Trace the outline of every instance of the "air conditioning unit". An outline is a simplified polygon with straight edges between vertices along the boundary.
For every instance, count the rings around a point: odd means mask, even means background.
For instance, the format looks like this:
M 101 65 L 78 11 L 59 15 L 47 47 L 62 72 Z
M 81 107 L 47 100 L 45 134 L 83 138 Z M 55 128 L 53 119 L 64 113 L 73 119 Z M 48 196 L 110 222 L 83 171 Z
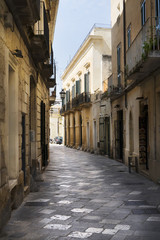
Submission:
M 4 26 L 7 28 L 11 28 L 9 29 L 13 30 L 13 17 L 11 13 L 8 12 L 4 14 Z

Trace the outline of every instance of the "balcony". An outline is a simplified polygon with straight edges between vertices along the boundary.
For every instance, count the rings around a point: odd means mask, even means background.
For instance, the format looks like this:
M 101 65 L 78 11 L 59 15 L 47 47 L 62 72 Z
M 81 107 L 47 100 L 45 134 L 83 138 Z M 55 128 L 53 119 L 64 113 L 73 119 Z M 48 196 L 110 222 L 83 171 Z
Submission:
M 22 24 L 23 25 L 31 25 L 33 24 L 40 19 L 40 0 L 5 0 L 9 8 L 13 15 L 13 16 L 18 17 Z
M 123 95 L 124 91 L 124 87 L 123 84 L 121 84 L 120 80 L 118 84 L 118 79 L 117 74 L 113 74 L 109 77 L 108 82 L 108 87 L 107 96 L 112 100 L 114 100 L 118 98 Z M 121 79 L 123 75 L 123 74 L 122 72 L 121 75 Z
M 53 52 L 52 45 L 51 43 L 51 48 L 50 57 L 46 62 L 42 63 L 42 73 L 43 77 L 49 78 L 50 77 L 54 74 L 55 76 L 56 72 L 56 69 L 55 62 L 53 58 Z
M 56 79 L 54 78 L 49 78 L 47 81 L 47 86 L 48 88 L 52 88 L 56 86 Z
M 30 37 L 31 43 L 31 49 L 32 55 L 36 63 L 37 62 L 45 62 L 49 57 L 49 31 L 48 24 L 45 7 L 43 2 L 41 2 L 40 5 L 40 21 L 37 22 L 34 26 L 33 33 Z
M 88 93 L 84 92 L 80 94 L 72 100 L 72 108 L 85 107 L 89 107 L 90 105 L 91 100 L 90 95 L 90 93 Z
M 55 103 L 56 95 L 56 86 L 53 92 L 52 90 L 52 93 L 50 97 L 50 105 L 53 105 Z
M 126 53 L 126 61 L 127 63 L 126 68 L 127 80 L 129 80 L 129 84 L 132 84 L 136 79 L 136 83 L 142 80 L 148 76 L 153 72 L 160 67 L 160 20 L 159 18 L 151 17 L 153 18 L 148 18 L 148 19 L 145 24 L 141 29 L 129 48 Z
M 71 103 L 69 101 L 66 105 L 66 111 L 67 111 L 71 110 Z

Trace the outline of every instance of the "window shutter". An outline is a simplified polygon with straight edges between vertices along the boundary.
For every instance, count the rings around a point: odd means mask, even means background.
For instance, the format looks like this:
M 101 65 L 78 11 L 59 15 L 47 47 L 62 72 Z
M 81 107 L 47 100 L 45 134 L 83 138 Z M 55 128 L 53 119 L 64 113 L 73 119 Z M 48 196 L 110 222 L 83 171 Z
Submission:
M 84 90 L 86 93 L 86 74 L 84 74 Z
M 85 84 L 84 88 L 86 93 L 90 92 L 89 91 L 89 73 L 88 73 L 84 75 L 84 86 Z
M 79 81 L 76 81 L 76 96 L 78 93 L 78 96 L 81 92 L 81 80 L 77 80 Z
M 78 93 L 78 81 L 76 81 L 76 96 Z
M 89 73 L 87 74 L 86 83 L 86 92 L 89 93 Z
M 70 100 L 70 91 L 68 89 L 66 92 L 66 102 L 67 104 Z
M 68 102 L 70 102 L 70 88 L 68 91 Z
M 79 82 L 78 85 L 78 92 L 80 95 L 81 91 L 81 80 L 77 81 Z
M 74 86 L 72 86 L 72 100 L 74 97 Z

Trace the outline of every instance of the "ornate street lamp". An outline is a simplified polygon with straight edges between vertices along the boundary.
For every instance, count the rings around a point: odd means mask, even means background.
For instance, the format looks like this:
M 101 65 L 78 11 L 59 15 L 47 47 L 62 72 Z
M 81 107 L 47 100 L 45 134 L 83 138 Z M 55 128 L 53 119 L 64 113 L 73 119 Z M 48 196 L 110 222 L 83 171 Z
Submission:
M 60 91 L 60 96 L 62 100 L 62 107 L 64 105 L 64 101 L 66 93 L 63 88 L 61 92 Z

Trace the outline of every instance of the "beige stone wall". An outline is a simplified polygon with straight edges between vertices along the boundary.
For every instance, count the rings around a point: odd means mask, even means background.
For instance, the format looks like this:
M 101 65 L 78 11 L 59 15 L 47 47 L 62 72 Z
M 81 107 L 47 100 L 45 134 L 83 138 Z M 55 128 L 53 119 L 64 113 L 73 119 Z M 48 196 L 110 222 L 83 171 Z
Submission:
M 63 137 L 63 141 L 64 141 L 64 120 L 62 116 L 60 114 L 60 105 L 54 105 L 50 107 L 50 138 L 53 139 L 58 136 L 59 136 Z
M 159 105 L 159 94 L 160 90 L 159 83 L 160 76 L 158 71 L 151 72 L 149 77 L 147 75 L 142 79 L 140 84 L 136 84 L 126 95 L 124 94 L 115 100 L 112 100 L 112 135 L 113 153 L 113 157 L 116 158 L 116 134 L 114 125 L 118 118 L 118 113 L 121 109 L 123 112 L 123 133 L 121 137 L 123 138 L 123 162 L 128 165 L 128 156 L 131 154 L 138 157 L 139 161 L 139 171 L 155 181 L 159 181 L 160 171 L 158 142 L 160 137 L 159 128 L 159 110 L 157 106 Z M 131 67 L 136 69 L 135 60 L 136 59 L 138 65 L 138 58 L 140 50 L 142 51 L 143 47 L 140 41 L 137 40 L 140 33 L 144 36 L 145 32 L 150 32 L 151 28 L 148 24 L 151 18 L 154 20 L 155 14 L 155 1 L 146 1 L 146 22 L 143 28 L 141 22 L 141 0 L 134 2 L 131 0 L 126 0 L 126 30 L 125 34 L 126 38 L 126 53 L 133 51 L 129 59 Z M 121 69 L 124 75 L 125 70 L 124 63 L 123 44 L 124 46 L 123 25 L 123 1 L 113 0 L 111 3 L 112 29 L 112 61 L 113 83 L 115 86 L 117 82 L 117 47 L 120 42 L 122 47 L 121 56 Z M 141 163 L 140 144 L 140 132 L 139 128 L 140 124 L 139 122 L 141 117 L 143 116 L 142 105 L 147 109 L 148 115 L 148 145 L 147 149 L 148 161 L 148 169 L 146 163 Z M 127 29 L 130 24 L 131 28 L 131 45 L 129 49 L 127 43 Z M 128 85 L 139 79 L 133 79 L 132 74 L 131 77 L 126 77 Z M 152 66 L 152 60 L 147 70 L 148 72 Z M 143 60 L 141 55 L 139 61 Z M 148 26 L 148 31 L 144 29 Z M 134 46 L 136 41 L 137 47 Z M 146 69 L 143 70 L 145 73 Z
M 98 152 L 99 130 L 100 103 L 100 94 L 103 90 L 103 85 L 105 81 L 107 82 L 108 77 L 111 73 L 111 30 L 99 27 L 92 29 L 90 34 L 87 38 L 70 63 L 66 68 L 62 76 L 63 87 L 66 91 L 70 89 L 70 99 L 71 103 L 70 105 L 71 109 L 65 112 L 64 115 L 66 122 L 66 145 L 84 150 L 85 151 Z M 89 84 L 90 102 L 83 104 L 72 109 L 72 87 L 77 80 L 81 79 L 81 93 L 85 93 L 84 84 L 84 74 L 89 73 Z M 75 125 L 74 127 L 73 120 L 75 117 Z M 80 117 L 82 122 L 80 124 Z M 98 96 L 98 99 L 95 97 Z
M 15 208 L 19 206 L 23 200 L 24 195 L 30 190 L 30 167 L 32 167 L 32 160 L 37 161 L 39 160 L 39 166 L 42 166 L 41 160 L 42 156 L 41 141 L 41 100 L 46 104 L 45 113 L 45 144 L 49 144 L 49 90 L 46 83 L 46 79 L 42 77 L 40 69 L 41 68 L 39 63 L 35 63 L 31 55 L 30 48 L 29 50 L 24 39 L 24 35 L 27 34 L 26 27 L 23 28 L 24 32 L 23 37 L 13 18 L 13 28 L 5 26 L 5 18 L 4 14 L 9 13 L 7 6 L 3 0 L 0 3 L 0 71 L 0 229 L 5 222 L 7 221 L 10 215 L 11 208 Z M 25 180 L 24 179 L 24 175 L 22 163 L 22 116 L 25 116 L 25 166 L 26 171 Z M 16 57 L 13 52 L 16 48 L 22 51 L 23 58 Z M 31 94 L 32 90 L 30 85 L 31 83 L 31 76 L 35 84 L 35 90 L 34 94 Z

